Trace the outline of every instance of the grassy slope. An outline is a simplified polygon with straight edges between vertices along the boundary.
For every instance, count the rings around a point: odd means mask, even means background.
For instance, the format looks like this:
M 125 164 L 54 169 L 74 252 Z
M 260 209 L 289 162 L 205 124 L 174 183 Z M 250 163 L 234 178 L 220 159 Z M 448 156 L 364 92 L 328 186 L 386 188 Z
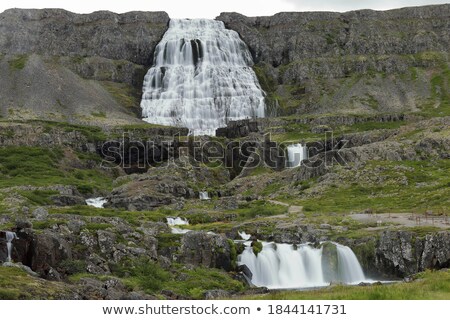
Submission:
M 294 300 L 389 300 L 423 300 L 427 299 L 434 300 L 446 300 L 450 299 L 450 270 L 444 271 L 429 271 L 416 275 L 416 281 L 409 283 L 398 283 L 387 285 L 357 286 L 334 286 L 324 289 L 309 291 L 280 291 L 260 296 L 244 296 L 245 299 Z

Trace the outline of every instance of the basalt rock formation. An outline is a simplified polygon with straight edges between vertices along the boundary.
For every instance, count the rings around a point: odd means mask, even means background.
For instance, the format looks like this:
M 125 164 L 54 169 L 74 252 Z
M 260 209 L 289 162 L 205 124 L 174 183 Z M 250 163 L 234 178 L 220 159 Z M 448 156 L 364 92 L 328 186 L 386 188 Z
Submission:
M 426 70 L 433 70 L 439 73 L 442 67 L 448 70 L 448 57 L 450 45 L 449 19 L 450 5 L 442 5 L 407 8 L 385 11 L 360 10 L 343 13 L 323 12 L 280 13 L 267 17 L 247 17 L 237 13 L 223 13 L 218 17 L 227 27 L 237 31 L 249 47 L 256 64 L 255 68 L 264 90 L 268 93 L 269 105 L 274 114 L 293 113 L 311 113 L 336 112 L 340 113 L 361 112 L 365 113 L 417 111 L 422 103 L 433 96 L 429 83 L 429 77 L 421 71 Z

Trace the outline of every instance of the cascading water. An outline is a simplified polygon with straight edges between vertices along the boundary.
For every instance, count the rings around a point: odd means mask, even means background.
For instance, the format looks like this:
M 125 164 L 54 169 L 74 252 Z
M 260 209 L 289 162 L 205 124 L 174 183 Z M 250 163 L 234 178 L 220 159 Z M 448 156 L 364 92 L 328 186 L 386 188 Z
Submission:
M 168 29 L 163 38 L 156 48 L 154 59 L 154 66 L 150 69 L 145 77 L 141 105 L 144 121 L 156 124 L 187 127 L 192 134 L 201 134 L 214 135 L 217 128 L 226 126 L 228 121 L 249 118 L 264 117 L 265 110 L 264 95 L 260 87 L 256 76 L 251 67 L 253 63 L 251 55 L 246 45 L 235 31 L 225 29 L 223 22 L 205 19 L 172 19 Z
M 7 260 L 9 262 L 11 262 L 12 258 L 11 259 L 12 249 L 12 242 L 14 239 L 18 239 L 16 233 L 7 231 L 4 233 L 6 234 L 7 248 L 7 255 L 8 253 Z
M 169 217 L 167 218 L 166 218 L 168 226 L 171 228 L 171 232 L 175 234 L 184 234 L 190 231 L 192 231 L 187 229 L 182 229 L 175 226 L 185 225 L 189 225 L 189 223 L 186 219 L 178 217 L 174 218 Z
M 247 241 L 251 238 L 251 234 L 248 234 L 244 231 L 240 232 L 238 232 L 239 236 L 244 240 Z
M 97 197 L 99 198 L 94 198 L 86 199 L 85 201 L 88 206 L 92 206 L 98 208 L 104 208 L 104 204 L 107 203 L 107 200 L 101 197 Z
M 359 262 L 357 258 L 353 252 L 349 247 L 338 244 L 335 244 L 337 249 L 338 271 L 338 275 L 342 282 L 349 284 L 356 284 L 366 280 L 363 271 Z
M 255 286 L 263 286 L 274 289 L 289 288 L 299 288 L 318 287 L 330 285 L 326 280 L 324 261 L 322 257 L 323 251 L 323 247 L 315 248 L 307 244 L 296 246 L 288 244 L 279 244 L 262 242 L 263 246 L 262 251 L 255 255 L 249 242 L 245 242 L 246 247 L 243 252 L 238 258 L 238 264 L 247 266 L 253 275 L 251 281 Z M 348 284 L 360 283 L 366 280 L 356 257 L 350 248 L 335 243 L 336 247 L 338 264 L 339 281 Z
M 199 196 L 200 200 L 208 200 L 210 199 L 208 194 L 209 193 L 205 191 L 201 191 L 200 193 L 199 191 Z
M 287 167 L 291 168 L 300 166 L 302 161 L 308 158 L 307 149 L 307 147 L 302 145 L 303 144 L 297 143 L 299 144 L 294 144 L 287 146 Z

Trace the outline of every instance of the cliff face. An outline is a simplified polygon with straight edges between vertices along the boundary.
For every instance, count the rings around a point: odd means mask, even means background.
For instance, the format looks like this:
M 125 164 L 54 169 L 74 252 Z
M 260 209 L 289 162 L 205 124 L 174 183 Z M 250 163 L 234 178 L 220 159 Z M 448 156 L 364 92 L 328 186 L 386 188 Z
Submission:
M 256 64 L 255 69 L 264 88 L 272 101 L 277 100 L 281 107 L 289 112 L 340 112 L 355 111 L 368 113 L 405 110 L 417 111 L 426 99 L 433 98 L 433 88 L 429 86 L 430 79 L 444 70 L 448 70 L 448 56 L 450 45 L 450 5 L 440 5 L 399 9 L 381 12 L 365 10 L 342 13 L 321 12 L 289 13 L 280 13 L 270 17 L 255 17 L 251 18 L 235 13 L 223 13 L 218 17 L 227 27 L 237 31 L 250 48 Z
M 12 9 L 0 14 L 0 98 L 0 116 L 13 120 L 42 119 L 67 122 L 103 125 L 128 124 L 141 122 L 139 104 L 143 78 L 149 66 L 152 62 L 154 49 L 168 27 L 169 17 L 165 12 L 131 12 L 124 14 L 116 14 L 103 11 L 85 15 L 81 15 L 57 9 L 32 10 Z
M 55 9 L 33 10 L 11 9 L 0 14 L 0 52 L 8 55 L 27 54 L 32 53 L 49 56 L 79 56 L 83 57 L 96 56 L 116 60 L 127 60 L 136 64 L 149 66 L 152 62 L 154 49 L 166 30 L 169 20 L 167 13 L 163 12 L 131 12 L 123 14 L 118 14 L 102 11 L 84 15 L 76 14 L 63 10 Z

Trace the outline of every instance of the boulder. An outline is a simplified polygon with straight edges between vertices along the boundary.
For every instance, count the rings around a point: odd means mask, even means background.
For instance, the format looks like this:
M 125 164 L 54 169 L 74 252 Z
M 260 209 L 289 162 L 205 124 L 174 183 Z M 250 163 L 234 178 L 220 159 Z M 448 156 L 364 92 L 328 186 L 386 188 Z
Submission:
M 196 266 L 202 266 L 212 268 L 219 268 L 228 271 L 232 269 L 230 246 L 226 237 L 222 235 L 214 234 L 208 234 L 202 231 L 197 232 L 189 232 L 184 235 L 181 240 L 181 244 L 179 260 L 181 263 L 190 264 Z
M 32 213 L 32 217 L 33 215 L 34 219 L 39 220 L 41 221 L 46 219 L 47 218 L 49 214 L 47 210 L 46 209 L 42 207 L 37 207 Z

